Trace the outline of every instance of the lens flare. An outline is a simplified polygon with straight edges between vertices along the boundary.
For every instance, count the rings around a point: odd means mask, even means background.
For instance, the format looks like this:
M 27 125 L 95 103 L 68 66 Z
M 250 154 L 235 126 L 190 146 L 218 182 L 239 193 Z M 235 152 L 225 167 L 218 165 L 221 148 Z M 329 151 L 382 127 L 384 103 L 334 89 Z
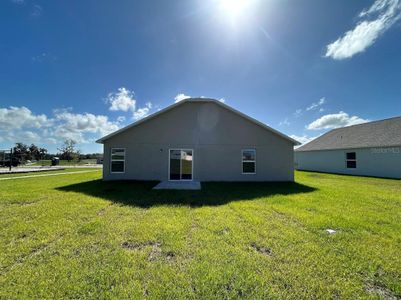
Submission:
M 251 0 L 219 0 L 219 2 L 220 10 L 229 17 L 234 19 L 242 15 L 248 8 L 250 4 Z

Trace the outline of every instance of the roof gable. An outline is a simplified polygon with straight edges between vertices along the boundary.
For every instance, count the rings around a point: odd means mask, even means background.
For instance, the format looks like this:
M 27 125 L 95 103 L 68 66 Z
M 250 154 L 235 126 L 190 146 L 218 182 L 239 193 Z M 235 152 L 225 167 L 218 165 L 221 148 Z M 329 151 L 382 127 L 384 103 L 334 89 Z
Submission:
M 214 99 L 204 98 L 189 98 L 176 103 L 175 103 L 142 119 L 129 125 L 114 132 L 96 141 L 98 143 L 102 143 L 108 139 L 121 133 L 127 130 L 158 117 L 158 116 L 167 112 L 185 103 L 197 102 L 211 102 L 224 108 L 247 120 L 256 125 L 289 141 L 295 145 L 299 145 L 299 142 L 272 128 L 263 123 L 256 120 L 223 103 L 220 101 Z
M 401 146 L 401 117 L 397 117 L 388 119 L 370 122 L 336 129 L 332 130 L 295 150 L 297 151 L 307 151 L 330 150 L 362 148 L 382 147 Z

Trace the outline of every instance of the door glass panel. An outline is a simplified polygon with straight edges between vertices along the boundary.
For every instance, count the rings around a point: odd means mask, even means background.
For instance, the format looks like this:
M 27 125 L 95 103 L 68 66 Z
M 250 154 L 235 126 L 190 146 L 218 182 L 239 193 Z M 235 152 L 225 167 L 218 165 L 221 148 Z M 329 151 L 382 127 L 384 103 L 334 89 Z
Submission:
M 191 180 L 192 178 L 192 158 L 193 160 L 192 150 L 184 150 L 182 151 L 181 152 L 181 168 L 182 170 L 181 179 L 186 180 Z
M 181 151 L 179 150 L 170 150 L 170 180 L 180 180 L 180 170 L 181 166 L 180 165 Z

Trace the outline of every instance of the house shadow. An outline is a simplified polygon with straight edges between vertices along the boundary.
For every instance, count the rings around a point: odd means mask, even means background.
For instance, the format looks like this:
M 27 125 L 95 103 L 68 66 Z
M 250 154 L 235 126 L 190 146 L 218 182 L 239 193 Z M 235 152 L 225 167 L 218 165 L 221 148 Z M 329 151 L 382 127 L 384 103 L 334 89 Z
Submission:
M 125 205 L 147 208 L 154 206 L 165 205 L 184 205 L 192 207 L 211 206 L 223 205 L 232 201 L 250 200 L 277 195 L 289 195 L 314 192 L 315 188 L 294 182 L 208 182 L 202 183 L 202 190 L 151 190 L 159 182 L 155 181 L 103 181 L 100 179 L 60 187 L 56 189 L 63 192 L 69 192 L 80 193 L 100 198 Z

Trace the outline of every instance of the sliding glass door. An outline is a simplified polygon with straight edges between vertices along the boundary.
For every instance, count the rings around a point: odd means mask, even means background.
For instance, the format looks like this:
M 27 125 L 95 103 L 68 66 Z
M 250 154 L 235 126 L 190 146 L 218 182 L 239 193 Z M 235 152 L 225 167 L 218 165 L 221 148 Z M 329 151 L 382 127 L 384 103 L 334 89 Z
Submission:
M 192 180 L 193 174 L 193 150 L 189 149 L 171 149 L 169 152 L 169 180 Z

